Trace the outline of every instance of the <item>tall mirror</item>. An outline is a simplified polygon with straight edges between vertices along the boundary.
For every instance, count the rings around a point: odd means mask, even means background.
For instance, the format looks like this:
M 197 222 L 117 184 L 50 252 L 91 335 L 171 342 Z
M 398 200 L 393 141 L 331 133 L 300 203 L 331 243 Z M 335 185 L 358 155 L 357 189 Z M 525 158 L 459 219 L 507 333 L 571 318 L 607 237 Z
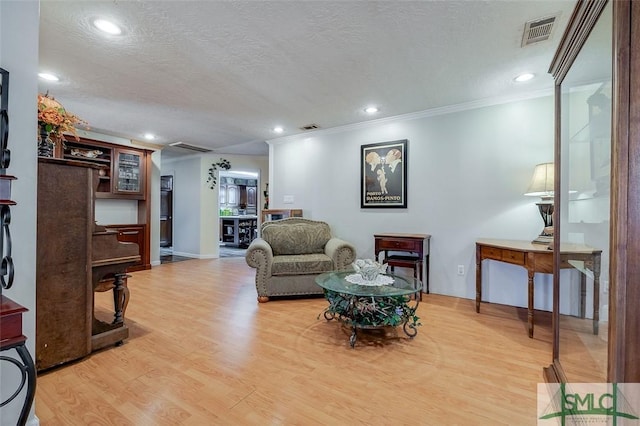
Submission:
M 557 205 L 556 230 L 557 246 L 561 253 L 568 247 L 589 247 L 593 249 L 591 256 L 560 255 L 556 277 L 555 342 L 554 353 L 563 381 L 574 382 L 607 382 L 610 215 L 611 175 L 612 49 L 612 5 L 610 1 L 602 9 L 592 13 L 597 19 L 586 40 L 556 88 L 556 105 L 560 109 L 555 118 L 560 121 L 556 144 Z

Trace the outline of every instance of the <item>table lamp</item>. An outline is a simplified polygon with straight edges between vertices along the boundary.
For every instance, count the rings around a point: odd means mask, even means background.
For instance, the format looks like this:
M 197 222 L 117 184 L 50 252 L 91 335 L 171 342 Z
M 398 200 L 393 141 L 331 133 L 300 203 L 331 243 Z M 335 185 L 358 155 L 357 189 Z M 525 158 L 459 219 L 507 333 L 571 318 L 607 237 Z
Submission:
M 537 196 L 541 197 L 541 202 L 537 203 L 540 213 L 544 223 L 544 227 L 540 235 L 531 242 L 534 244 L 551 244 L 553 241 L 553 219 L 552 219 L 554 208 L 553 200 L 554 194 L 554 164 L 550 162 L 536 165 L 534 171 L 528 190 L 524 195 L 529 196 Z

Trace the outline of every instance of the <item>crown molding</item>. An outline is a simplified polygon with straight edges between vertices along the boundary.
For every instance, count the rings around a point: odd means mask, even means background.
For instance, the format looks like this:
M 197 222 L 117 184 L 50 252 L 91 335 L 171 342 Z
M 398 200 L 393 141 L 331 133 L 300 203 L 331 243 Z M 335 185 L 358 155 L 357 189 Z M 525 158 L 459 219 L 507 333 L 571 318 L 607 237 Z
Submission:
M 267 140 L 265 142 L 270 145 L 276 145 L 308 137 L 314 137 L 374 127 L 393 122 L 406 121 L 436 116 L 499 105 L 543 97 L 548 96 L 553 96 L 553 88 L 529 92 L 525 94 L 496 98 L 485 99 L 471 102 L 440 107 L 422 111 L 360 122 L 346 125 L 300 133 Z

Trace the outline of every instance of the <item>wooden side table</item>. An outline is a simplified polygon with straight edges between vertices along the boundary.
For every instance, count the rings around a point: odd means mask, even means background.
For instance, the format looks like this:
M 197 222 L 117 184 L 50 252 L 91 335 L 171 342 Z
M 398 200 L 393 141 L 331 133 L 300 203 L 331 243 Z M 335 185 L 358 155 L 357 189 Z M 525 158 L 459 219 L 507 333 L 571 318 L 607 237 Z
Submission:
M 553 251 L 548 249 L 546 245 L 533 244 L 528 241 L 491 239 L 481 239 L 476 242 L 476 312 L 480 313 L 480 305 L 482 298 L 482 260 L 493 260 L 521 266 L 528 271 L 528 329 L 529 337 L 533 337 L 534 323 L 534 277 L 535 273 L 553 274 Z M 602 251 L 585 245 L 569 244 L 562 244 L 561 249 L 561 269 L 576 268 L 576 262 L 583 262 L 584 267 L 592 271 L 594 276 L 593 319 L 593 334 L 598 334 L 599 309 L 599 289 L 601 254 Z M 582 318 L 585 314 L 586 278 L 585 274 L 581 273 L 581 297 L 580 314 Z
M 22 333 L 22 314 L 28 310 L 5 296 L 0 295 L 0 352 L 4 352 L 12 349 L 15 349 L 19 356 L 22 363 L 13 358 L 5 356 L 0 356 L 0 361 L 9 362 L 15 366 L 20 370 L 21 377 L 21 381 L 14 393 L 5 400 L 0 402 L 0 408 L 9 403 L 17 397 L 26 384 L 26 393 L 18 421 L 17 425 L 25 425 L 28 419 L 29 414 L 34 399 L 36 386 L 36 370 L 32 359 L 25 345 L 27 339 Z
M 429 293 L 429 276 L 430 266 L 429 262 L 430 252 L 430 241 L 431 235 L 425 234 L 393 233 L 382 233 L 378 234 L 374 234 L 375 244 L 374 257 L 380 262 L 379 256 L 380 252 L 384 252 L 384 261 L 391 267 L 405 267 L 414 269 L 414 277 L 420 280 L 423 284 L 427 294 Z M 408 253 L 412 256 L 396 255 L 388 256 L 388 251 Z M 423 268 L 427 268 L 423 276 Z M 422 276 L 426 277 L 424 282 Z M 423 257 L 425 260 L 423 264 Z

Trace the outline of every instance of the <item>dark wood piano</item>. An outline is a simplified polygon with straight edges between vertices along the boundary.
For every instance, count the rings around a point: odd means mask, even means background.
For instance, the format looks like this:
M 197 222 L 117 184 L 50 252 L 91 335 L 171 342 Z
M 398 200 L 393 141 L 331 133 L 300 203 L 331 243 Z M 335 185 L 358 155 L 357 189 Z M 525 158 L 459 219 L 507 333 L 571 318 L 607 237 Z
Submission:
M 129 334 L 124 315 L 129 298 L 129 291 L 126 281 L 126 268 L 141 260 L 137 244 L 118 242 L 118 231 L 109 230 L 94 223 L 95 193 L 99 181 L 98 166 L 87 162 L 39 157 L 38 179 L 37 251 L 36 260 L 36 368 L 41 371 L 83 357 L 96 350 L 122 342 Z M 114 301 L 113 318 L 108 321 L 97 319 L 94 310 L 94 292 L 112 291 Z

